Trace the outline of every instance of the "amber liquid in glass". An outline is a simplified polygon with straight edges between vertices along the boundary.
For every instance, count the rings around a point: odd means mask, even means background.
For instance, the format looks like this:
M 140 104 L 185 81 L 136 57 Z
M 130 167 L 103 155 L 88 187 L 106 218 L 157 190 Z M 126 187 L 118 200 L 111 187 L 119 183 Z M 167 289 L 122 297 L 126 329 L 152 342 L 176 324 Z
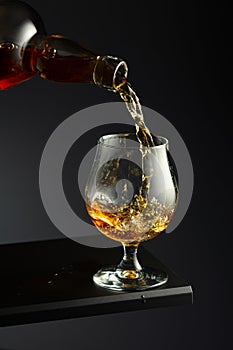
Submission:
M 115 212 L 109 212 L 97 202 L 93 202 L 91 206 L 87 204 L 87 210 L 94 224 L 99 231 L 111 239 L 125 243 L 138 242 L 142 242 L 154 238 L 161 232 L 166 229 L 174 213 L 174 208 L 168 208 L 157 201 L 156 205 L 147 201 L 143 196 L 139 196 L 133 203 L 121 208 Z M 148 225 L 148 230 L 145 229 Z

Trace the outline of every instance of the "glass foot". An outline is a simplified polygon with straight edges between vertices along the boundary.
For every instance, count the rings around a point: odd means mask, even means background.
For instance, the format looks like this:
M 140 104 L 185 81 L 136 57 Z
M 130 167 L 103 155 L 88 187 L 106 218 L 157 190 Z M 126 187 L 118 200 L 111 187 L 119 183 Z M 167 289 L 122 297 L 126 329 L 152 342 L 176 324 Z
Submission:
M 99 270 L 93 277 L 94 282 L 99 286 L 105 288 L 118 291 L 137 291 L 144 290 L 160 286 L 164 284 L 168 281 L 168 276 L 165 272 L 148 268 L 143 268 L 139 271 L 131 270 L 122 270 L 115 266 L 110 266 Z

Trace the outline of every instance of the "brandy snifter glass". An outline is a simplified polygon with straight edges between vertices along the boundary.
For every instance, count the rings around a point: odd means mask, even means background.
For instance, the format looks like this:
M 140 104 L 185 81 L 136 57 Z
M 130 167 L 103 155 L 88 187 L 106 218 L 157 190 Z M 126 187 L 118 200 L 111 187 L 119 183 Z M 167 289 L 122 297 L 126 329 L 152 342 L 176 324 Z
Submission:
M 87 210 L 96 228 L 107 237 L 122 243 L 124 250 L 123 260 L 116 266 L 105 267 L 96 272 L 93 278 L 94 282 L 99 286 L 114 290 L 142 290 L 159 286 L 167 282 L 168 277 L 165 272 L 141 266 L 137 258 L 137 250 L 140 243 L 152 239 L 165 230 L 172 218 L 177 204 L 178 192 L 177 180 L 175 174 L 171 169 L 168 156 L 168 140 L 160 136 L 161 145 L 147 148 L 141 145 L 134 134 L 115 134 L 101 137 L 98 142 L 95 158 L 85 189 L 85 197 Z

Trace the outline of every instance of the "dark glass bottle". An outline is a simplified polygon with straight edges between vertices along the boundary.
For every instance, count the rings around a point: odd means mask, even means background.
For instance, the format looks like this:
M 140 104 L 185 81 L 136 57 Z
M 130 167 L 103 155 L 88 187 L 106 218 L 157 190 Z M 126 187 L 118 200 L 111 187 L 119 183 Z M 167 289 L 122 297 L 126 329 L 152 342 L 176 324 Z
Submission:
M 13 1 L 0 1 L 0 89 L 5 89 L 29 79 L 38 74 L 43 78 L 53 80 L 59 82 L 68 82 L 93 83 L 114 90 L 126 81 L 127 75 L 127 66 L 125 62 L 119 58 L 110 56 L 100 56 L 82 47 L 77 43 L 60 35 L 47 35 L 44 25 L 40 17 L 33 8 L 27 4 L 17 0 Z

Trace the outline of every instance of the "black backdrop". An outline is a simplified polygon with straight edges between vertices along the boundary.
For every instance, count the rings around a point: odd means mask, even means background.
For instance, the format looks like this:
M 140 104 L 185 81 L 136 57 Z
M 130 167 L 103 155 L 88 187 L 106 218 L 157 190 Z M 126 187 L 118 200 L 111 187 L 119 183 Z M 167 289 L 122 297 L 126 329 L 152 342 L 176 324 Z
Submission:
M 145 245 L 163 261 L 192 284 L 194 291 L 194 306 L 166 308 L 50 323 L 0 329 L 0 349 L 12 350 L 29 349 L 119 349 L 151 347 L 159 349 L 221 349 L 230 339 L 229 317 L 230 261 L 230 245 L 231 230 L 230 214 L 232 192 L 230 178 L 231 144 L 230 115 L 230 78 L 232 58 L 230 54 L 231 41 L 229 9 L 226 2 L 208 5 L 200 1 L 176 2 L 172 1 L 142 2 L 84 2 L 67 0 L 63 2 L 28 0 L 30 4 L 39 12 L 45 23 L 48 33 L 61 33 L 98 52 L 123 57 L 129 63 L 130 80 L 137 90 L 143 104 L 162 114 L 178 129 L 188 148 L 193 162 L 195 177 L 195 185 L 192 203 L 183 221 L 173 234 L 161 236 Z M 95 86 L 74 84 L 57 84 L 37 77 L 14 88 L 0 92 L 1 193 L 0 202 L 1 211 L 0 234 L 0 243 L 13 242 L 21 240 L 27 241 L 62 236 L 49 221 L 45 213 L 39 196 L 38 179 L 39 162 L 44 145 L 52 131 L 66 118 L 78 110 L 95 104 L 119 100 L 117 96 Z

